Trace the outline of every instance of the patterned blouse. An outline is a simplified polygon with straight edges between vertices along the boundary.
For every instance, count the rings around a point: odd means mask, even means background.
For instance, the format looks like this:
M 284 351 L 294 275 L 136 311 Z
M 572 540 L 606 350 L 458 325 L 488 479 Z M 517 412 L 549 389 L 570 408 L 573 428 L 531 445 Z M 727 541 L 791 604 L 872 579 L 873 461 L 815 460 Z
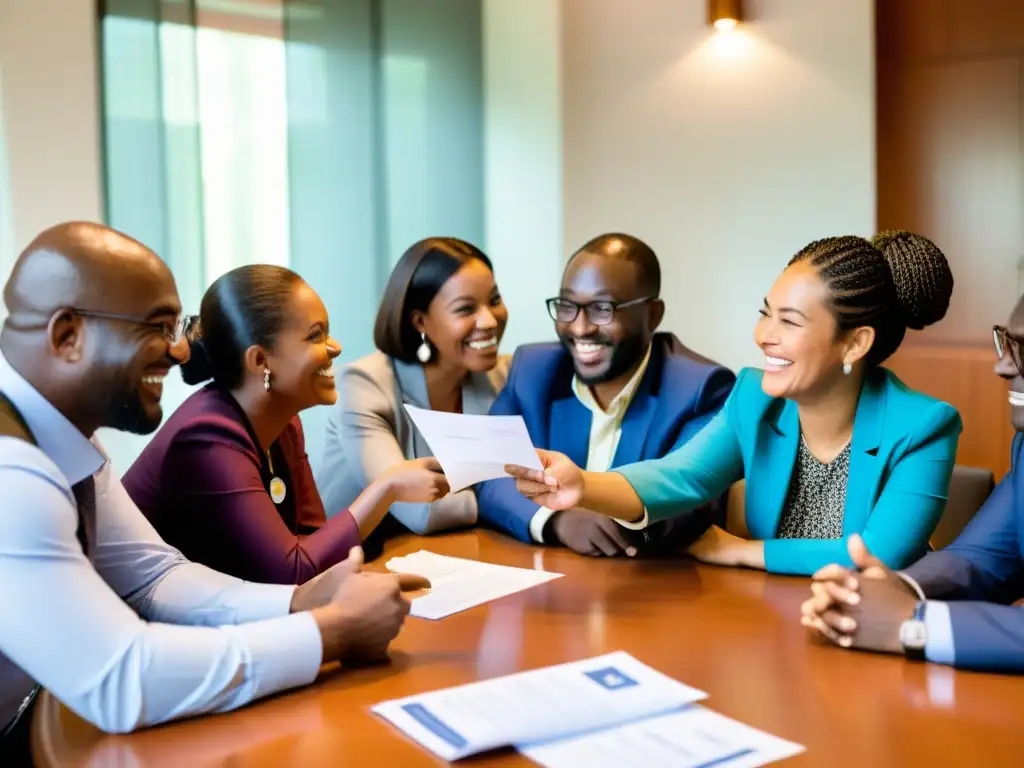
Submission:
M 851 446 L 850 442 L 829 464 L 822 463 L 813 455 L 801 436 L 797 459 L 778 530 L 777 538 L 816 539 L 840 539 L 843 535 L 843 519 L 850 462 Z

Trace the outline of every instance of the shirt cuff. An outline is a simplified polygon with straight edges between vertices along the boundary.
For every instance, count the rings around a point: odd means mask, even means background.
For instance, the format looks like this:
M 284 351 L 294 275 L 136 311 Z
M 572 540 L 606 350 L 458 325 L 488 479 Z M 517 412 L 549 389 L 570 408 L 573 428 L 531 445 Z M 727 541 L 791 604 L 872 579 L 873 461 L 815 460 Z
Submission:
M 915 593 L 919 601 L 924 601 L 927 599 L 919 584 L 910 576 L 903 572 L 897 571 L 896 575 L 900 577 Z
M 323 641 L 315 619 L 309 612 L 300 612 L 286 617 L 231 627 L 224 627 L 225 631 L 235 632 L 243 635 L 251 654 L 254 688 L 252 699 L 257 699 L 282 691 L 309 684 L 315 680 L 322 664 L 323 650 Z
M 628 521 L 617 518 L 612 518 L 616 522 L 623 527 L 633 530 L 644 530 L 649 524 L 649 517 L 647 508 L 645 506 L 643 517 L 637 521 Z
M 545 507 L 540 507 L 530 520 L 529 527 L 530 534 L 534 541 L 541 543 L 545 543 L 543 537 L 543 530 L 548 521 L 555 513 L 554 511 Z
M 235 609 L 236 623 L 241 624 L 286 616 L 290 613 L 291 603 L 296 587 L 292 585 L 279 585 L 245 582 L 232 596 L 232 602 Z
M 950 665 L 954 664 L 955 658 L 955 653 L 951 620 L 948 606 L 944 602 L 932 601 L 927 601 L 924 619 L 927 632 L 927 640 L 924 654 L 929 662 Z

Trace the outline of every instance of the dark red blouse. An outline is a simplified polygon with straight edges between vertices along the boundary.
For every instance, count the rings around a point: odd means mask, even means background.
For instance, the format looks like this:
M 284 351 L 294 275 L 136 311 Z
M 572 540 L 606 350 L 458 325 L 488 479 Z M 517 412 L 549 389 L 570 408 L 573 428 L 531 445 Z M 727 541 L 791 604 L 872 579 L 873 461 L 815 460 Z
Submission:
M 128 493 L 166 542 L 177 548 L 190 560 L 246 580 L 269 583 L 300 584 L 347 557 L 349 549 L 361 543 L 357 523 L 347 509 L 340 511 L 328 521 L 310 469 L 300 418 L 293 419 L 271 447 L 273 474 L 244 412 L 232 395 L 211 384 L 191 395 L 164 424 L 122 479 Z M 274 475 L 285 482 L 285 498 L 276 505 L 268 491 Z

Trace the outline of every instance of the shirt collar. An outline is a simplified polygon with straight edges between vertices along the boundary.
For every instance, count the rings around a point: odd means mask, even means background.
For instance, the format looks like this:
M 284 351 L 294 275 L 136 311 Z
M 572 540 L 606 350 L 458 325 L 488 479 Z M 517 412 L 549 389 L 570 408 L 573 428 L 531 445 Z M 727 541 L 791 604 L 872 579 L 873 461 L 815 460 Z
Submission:
M 602 409 L 594 397 L 591 388 L 574 376 L 573 381 L 573 390 L 576 396 L 583 405 L 593 412 L 602 413 L 609 415 L 616 415 L 624 412 L 629 406 L 647 369 L 651 354 L 651 345 L 649 345 L 637 370 L 623 389 L 609 404 L 607 410 Z
M 0 389 L 17 410 L 30 430 L 40 450 L 49 457 L 72 485 L 98 472 L 106 461 L 103 455 L 71 422 L 12 367 L 0 352 Z

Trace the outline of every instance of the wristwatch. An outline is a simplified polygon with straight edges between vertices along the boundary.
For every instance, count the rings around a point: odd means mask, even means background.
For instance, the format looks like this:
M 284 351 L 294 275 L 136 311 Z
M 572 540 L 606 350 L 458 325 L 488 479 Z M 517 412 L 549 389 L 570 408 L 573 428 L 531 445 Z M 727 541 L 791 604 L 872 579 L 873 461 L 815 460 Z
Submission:
M 920 601 L 915 604 L 914 612 L 911 618 L 904 621 L 900 626 L 899 639 L 905 654 L 910 659 L 920 661 L 925 660 L 925 649 L 927 641 L 927 627 L 925 621 L 926 602 Z

